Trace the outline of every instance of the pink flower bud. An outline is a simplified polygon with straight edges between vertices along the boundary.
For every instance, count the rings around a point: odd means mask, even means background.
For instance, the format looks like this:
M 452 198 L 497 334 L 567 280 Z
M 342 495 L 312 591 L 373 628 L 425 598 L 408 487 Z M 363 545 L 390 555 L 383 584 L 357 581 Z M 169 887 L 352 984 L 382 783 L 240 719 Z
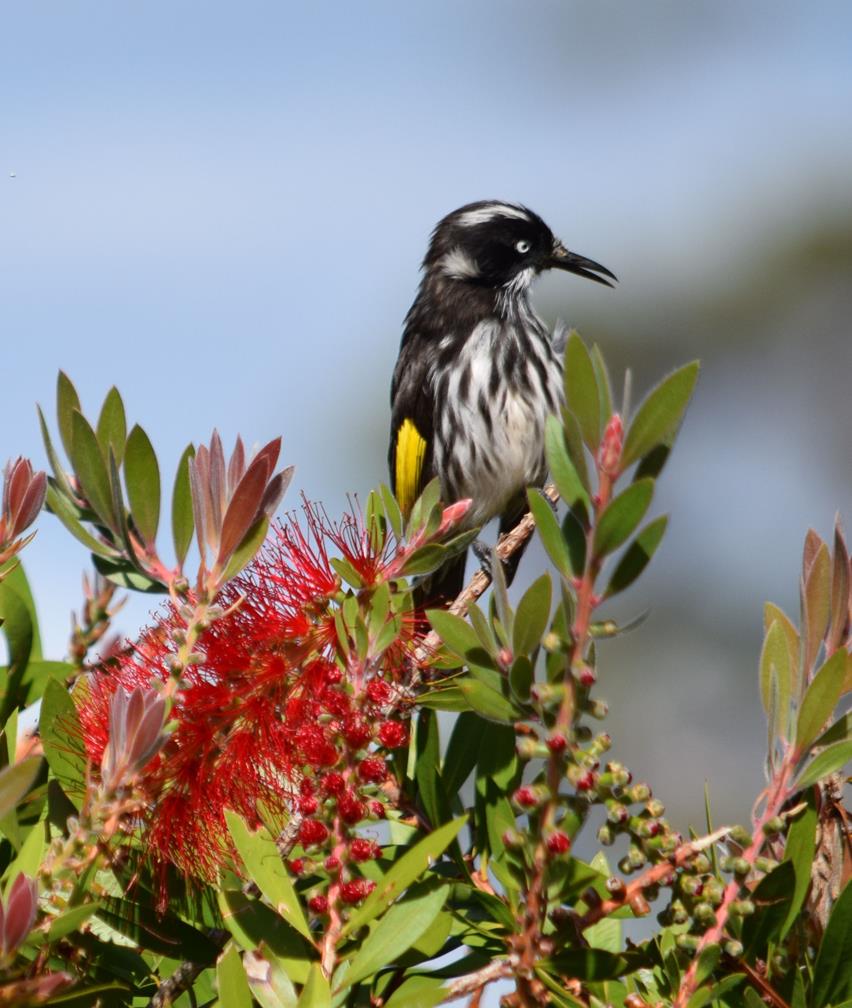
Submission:
M 472 499 L 469 498 L 460 500 L 444 508 L 442 515 L 441 522 L 435 534 L 435 538 L 440 538 L 461 522 L 472 506 Z
M 5 907 L 0 901 L 0 951 L 4 957 L 14 952 L 29 933 L 35 920 L 37 905 L 37 882 L 20 873 L 12 884 Z
M 598 466 L 601 471 L 613 477 L 618 475 L 623 446 L 624 430 L 622 419 L 619 414 L 615 413 L 610 418 L 604 431 L 598 454 Z

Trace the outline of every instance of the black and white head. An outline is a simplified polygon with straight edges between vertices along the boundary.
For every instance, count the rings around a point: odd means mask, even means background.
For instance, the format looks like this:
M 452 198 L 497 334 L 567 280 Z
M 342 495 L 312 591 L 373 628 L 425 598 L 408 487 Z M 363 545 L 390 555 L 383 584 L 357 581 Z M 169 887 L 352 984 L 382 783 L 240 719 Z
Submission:
M 500 302 L 524 295 L 539 272 L 555 268 L 568 271 L 609 286 L 617 277 L 599 263 L 567 250 L 538 215 L 521 205 L 497 201 L 482 201 L 468 204 L 447 215 L 435 227 L 423 265 L 427 277 L 494 290 Z

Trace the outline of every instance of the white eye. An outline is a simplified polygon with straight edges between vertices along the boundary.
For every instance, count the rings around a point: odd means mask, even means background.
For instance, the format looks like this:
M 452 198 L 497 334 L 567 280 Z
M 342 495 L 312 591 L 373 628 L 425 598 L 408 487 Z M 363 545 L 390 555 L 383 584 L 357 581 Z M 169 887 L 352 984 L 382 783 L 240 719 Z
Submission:
M 515 245 L 516 251 L 522 254 L 527 253 L 530 249 L 531 246 L 529 241 L 525 240 L 519 240 Z

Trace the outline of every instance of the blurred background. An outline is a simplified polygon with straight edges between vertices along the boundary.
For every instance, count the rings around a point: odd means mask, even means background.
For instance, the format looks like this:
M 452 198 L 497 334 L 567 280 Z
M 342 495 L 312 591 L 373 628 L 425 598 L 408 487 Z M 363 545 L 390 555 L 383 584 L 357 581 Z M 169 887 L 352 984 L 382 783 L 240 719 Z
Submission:
M 547 320 L 564 319 L 603 347 L 619 387 L 626 366 L 634 372 L 634 402 L 669 369 L 697 356 L 704 362 L 698 392 L 660 486 L 655 511 L 671 513 L 670 531 L 649 572 L 614 611 L 622 619 L 650 610 L 638 631 L 601 647 L 601 693 L 611 701 L 615 756 L 651 782 L 679 826 L 703 826 L 703 786 L 707 779 L 717 821 L 746 818 L 761 783 L 765 733 L 756 684 L 763 600 L 772 598 L 797 619 L 799 552 L 808 525 L 828 536 L 837 509 L 852 523 L 850 349 L 852 306 L 852 7 L 847 3 L 724 2 L 443 2 L 123 4 L 69 2 L 5 5 L 0 34 L 0 327 L 3 351 L 2 458 L 24 454 L 45 465 L 34 402 L 53 414 L 56 371 L 66 369 L 92 415 L 113 383 L 152 438 L 169 483 L 181 450 L 218 427 L 229 446 L 239 431 L 250 444 L 284 434 L 284 459 L 298 467 L 285 507 L 297 507 L 299 489 L 337 515 L 350 491 L 363 496 L 385 477 L 389 380 L 428 234 L 439 216 L 470 200 L 495 197 L 522 202 L 539 212 L 570 248 L 608 265 L 622 280 L 614 292 L 563 273 L 541 279 L 535 301 Z M 62 657 L 88 554 L 48 515 L 25 556 L 44 624 L 47 657 Z M 118 628 L 133 635 L 157 600 L 145 596 L 126 608 Z M 543 556 L 529 550 L 516 589 L 541 568 Z

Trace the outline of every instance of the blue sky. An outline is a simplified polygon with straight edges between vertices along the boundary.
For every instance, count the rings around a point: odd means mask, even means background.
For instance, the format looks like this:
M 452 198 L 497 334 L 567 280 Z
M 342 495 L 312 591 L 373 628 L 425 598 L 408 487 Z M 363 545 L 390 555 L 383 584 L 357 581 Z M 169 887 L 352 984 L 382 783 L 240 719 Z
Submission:
M 573 249 L 605 263 L 623 279 L 615 293 L 562 276 L 541 281 L 541 303 L 595 339 L 595 320 L 617 311 L 628 345 L 632 310 L 680 296 L 712 299 L 801 222 L 850 212 L 852 160 L 852 7 L 844 3 L 517 2 L 309 4 L 67 3 L 6 4 L 0 34 L 0 327 L 3 335 L 2 455 L 43 459 L 33 403 L 51 409 L 57 368 L 72 374 L 91 413 L 114 382 L 158 449 L 167 480 L 186 441 L 205 439 L 216 425 L 229 443 L 239 430 L 249 443 L 284 435 L 284 459 L 298 466 L 288 506 L 299 488 L 338 511 L 348 490 L 363 493 L 384 477 L 388 382 L 428 232 L 440 215 L 471 199 L 495 196 L 527 202 Z M 834 416 L 817 383 L 824 370 L 805 373 L 796 395 L 757 397 L 747 355 L 704 375 L 688 446 L 667 475 L 667 503 L 676 509 L 670 563 L 687 587 L 690 562 L 714 575 L 697 608 L 731 605 L 730 557 L 742 556 L 751 535 L 769 522 L 780 547 L 743 572 L 756 628 L 767 583 L 783 572 L 795 587 L 794 559 L 808 521 L 827 526 L 835 506 L 851 505 L 848 474 L 824 476 L 816 446 Z M 86 554 L 47 516 L 28 555 L 51 656 L 61 656 Z M 666 659 L 675 669 L 685 653 L 707 669 L 730 644 L 706 642 L 699 661 L 687 640 L 674 642 Z M 770 375 L 784 375 L 806 361 L 792 336 L 768 361 Z M 719 487 L 723 468 L 738 481 L 740 505 L 720 518 Z M 123 626 L 130 633 L 150 606 L 144 599 L 128 610 Z M 720 703 L 716 681 L 705 676 L 701 704 Z M 685 359 L 674 338 L 664 353 L 663 370 Z M 725 759 L 708 738 L 696 760 Z M 767 486 L 785 508 L 767 506 Z M 732 704 L 728 728 L 743 712 Z M 631 639 L 651 647 L 652 634 Z

